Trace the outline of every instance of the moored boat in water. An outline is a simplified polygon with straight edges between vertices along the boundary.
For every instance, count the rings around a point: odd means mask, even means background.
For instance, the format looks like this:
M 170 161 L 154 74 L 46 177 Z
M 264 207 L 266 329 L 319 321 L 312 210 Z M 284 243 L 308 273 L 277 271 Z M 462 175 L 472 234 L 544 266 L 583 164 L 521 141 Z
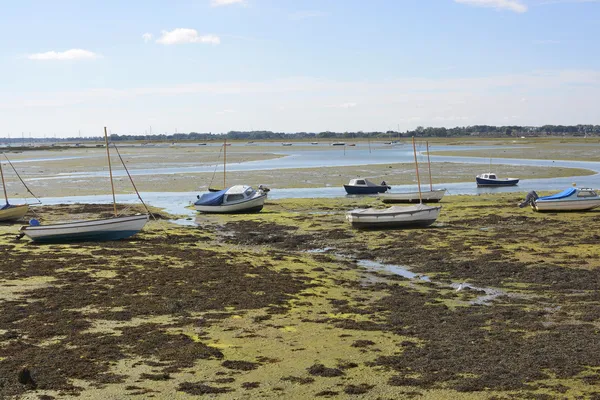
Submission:
M 379 185 L 368 180 L 368 179 L 359 178 L 353 179 L 346 185 L 343 186 L 347 194 L 353 195 L 368 194 L 374 194 L 383 193 L 392 188 L 383 181 Z
M 486 186 L 489 187 L 512 186 L 517 185 L 520 179 L 516 178 L 498 178 L 496 174 L 491 172 L 489 173 L 481 174 L 476 176 L 476 182 L 478 187 Z

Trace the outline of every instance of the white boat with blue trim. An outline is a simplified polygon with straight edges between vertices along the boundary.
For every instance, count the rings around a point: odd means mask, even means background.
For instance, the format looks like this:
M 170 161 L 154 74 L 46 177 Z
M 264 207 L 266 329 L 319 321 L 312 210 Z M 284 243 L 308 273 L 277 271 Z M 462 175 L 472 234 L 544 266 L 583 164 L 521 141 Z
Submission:
M 572 187 L 554 195 L 539 197 L 535 191 L 529 192 L 524 202 L 518 206 L 523 207 L 529 204 L 536 211 L 585 211 L 600 207 L 600 197 L 597 190 L 589 188 L 580 188 Z
M 269 189 L 261 186 L 256 190 L 249 186 L 245 185 L 236 185 L 227 189 L 214 192 L 210 192 L 197 196 L 198 200 L 194 204 L 196 210 L 205 213 L 247 213 L 260 212 L 264 205 Z

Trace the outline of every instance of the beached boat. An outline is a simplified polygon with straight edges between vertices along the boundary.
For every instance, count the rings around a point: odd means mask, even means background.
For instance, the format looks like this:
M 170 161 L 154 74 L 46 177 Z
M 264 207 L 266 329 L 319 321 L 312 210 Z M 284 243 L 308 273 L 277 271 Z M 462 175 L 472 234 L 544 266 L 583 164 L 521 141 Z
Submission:
M 346 145 L 345 142 L 334 142 L 333 141 L 332 146 L 344 146 Z
M 141 231 L 149 219 L 148 215 L 144 214 L 142 215 L 126 216 L 86 221 L 79 221 L 46 225 L 37 225 L 36 220 L 32 220 L 29 226 L 21 228 L 21 232 L 36 242 L 45 243 L 75 242 L 78 241 L 103 241 L 123 239 L 132 236 Z
M 7 202 L 0 210 L 0 221 L 13 221 L 18 220 L 25 216 L 29 209 L 29 205 L 25 204 L 19 205 L 12 205 Z
M 366 179 L 359 178 L 350 180 L 349 184 L 343 186 L 347 194 L 353 195 L 370 194 L 374 194 L 383 193 L 392 188 L 387 185 L 385 181 L 378 185 Z
M 435 189 L 437 190 L 423 191 L 421 193 L 421 200 L 419 197 L 419 192 L 391 193 L 382 193 L 379 197 L 382 202 L 387 203 L 418 203 L 422 201 L 426 203 L 437 202 L 441 201 L 447 189 Z
M 556 194 L 548 196 L 538 197 L 537 193 L 533 191 L 528 194 L 526 200 L 519 207 L 524 207 L 529 204 L 537 211 L 582 211 L 589 210 L 600 207 L 600 197 L 597 191 L 589 188 L 577 188 L 573 187 Z
M 0 207 L 0 221 L 13 221 L 18 220 L 25 216 L 25 215 L 29 209 L 29 204 L 12 205 L 9 203 L 5 181 L 1 161 L 0 163 L 0 175 L 2 183 L 3 190 L 6 202 L 4 206 Z
M 393 206 L 386 209 L 377 209 L 373 208 L 365 209 L 356 209 L 346 213 L 346 217 L 353 227 L 360 229 L 389 229 L 398 228 L 427 227 L 434 223 L 439 216 L 441 210 L 441 206 L 429 206 L 422 203 L 414 206 Z M 419 192 L 420 194 L 420 179 L 416 154 L 415 142 L 413 136 L 413 149 Z
M 282 143 L 282 146 L 292 146 L 292 143 Z
M 254 190 L 252 187 L 244 185 L 236 185 L 224 190 L 202 194 L 197 196 L 198 200 L 194 204 L 196 210 L 205 213 L 247 213 L 258 212 L 262 210 L 269 190 L 260 186 L 258 190 Z
M 347 220 L 351 223 L 353 227 L 361 229 L 371 229 L 375 228 L 384 229 L 396 228 L 427 227 L 434 223 L 440 214 L 441 206 L 434 207 L 423 204 L 419 204 L 414 206 L 394 206 L 384 209 L 376 209 L 372 208 L 366 209 L 358 209 L 350 211 L 346 215 Z
M 398 193 L 384 193 L 379 196 L 380 200 L 385 203 L 397 203 L 438 202 L 442 199 L 447 189 L 438 189 L 434 190 L 432 186 L 431 164 L 430 160 L 428 142 L 426 142 L 427 147 L 428 169 L 429 173 L 430 191 L 422 191 Z
M 41 225 L 38 220 L 32 219 L 29 226 L 23 226 L 20 230 L 22 236 L 26 236 L 36 242 L 45 243 L 61 243 L 85 241 L 102 241 L 123 239 L 134 235 L 141 231 L 149 219 L 150 211 L 146 208 L 148 214 L 129 216 L 118 216 L 113 182 L 108 139 L 106 127 L 104 129 L 107 154 L 113 201 L 114 217 L 110 218 L 82 221 L 77 221 L 45 225 Z M 121 161 L 142 204 L 146 207 L 136 188 L 124 162 L 119 154 Z M 118 149 L 114 146 L 118 153 Z
M 503 186 L 514 186 L 518 184 L 519 180 L 518 178 L 498 178 L 496 174 L 492 173 L 484 173 L 486 174 L 477 175 L 476 177 L 477 187 L 486 186 L 496 187 Z

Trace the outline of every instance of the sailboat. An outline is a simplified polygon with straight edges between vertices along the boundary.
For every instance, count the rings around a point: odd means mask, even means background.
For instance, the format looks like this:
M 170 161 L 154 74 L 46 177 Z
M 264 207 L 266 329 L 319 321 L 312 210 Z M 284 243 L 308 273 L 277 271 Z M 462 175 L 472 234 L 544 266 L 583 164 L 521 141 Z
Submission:
M 441 210 L 441 206 L 434 207 L 423 204 L 420 189 L 420 180 L 415 145 L 413 136 L 413 147 L 417 179 L 419 188 L 420 204 L 413 206 L 393 206 L 386 209 L 377 209 L 373 208 L 365 209 L 356 209 L 348 212 L 346 215 L 347 220 L 351 223 L 353 228 L 364 229 L 406 228 L 415 227 L 427 227 L 434 223 L 439 216 Z
M 431 166 L 430 159 L 428 142 L 426 141 L 427 149 L 429 177 L 430 191 L 420 191 L 420 187 L 418 192 L 392 193 L 382 193 L 379 197 L 383 203 L 399 203 L 428 202 L 439 202 L 443 197 L 447 189 L 438 189 L 434 190 L 432 185 Z
M 246 185 L 237 185 L 227 188 L 226 183 L 226 150 L 228 145 L 226 139 L 223 146 L 224 155 L 223 170 L 223 185 L 224 189 L 221 190 L 208 187 L 209 192 L 197 196 L 197 200 L 194 204 L 196 210 L 205 213 L 247 213 L 260 212 L 264 205 L 269 189 L 260 185 L 258 190 Z
M 105 126 L 104 131 L 113 201 L 114 217 L 102 219 L 62 223 L 46 225 L 42 225 L 35 219 L 31 220 L 29 226 L 25 226 L 21 228 L 21 235 L 27 236 L 35 242 L 46 243 L 60 243 L 82 241 L 102 241 L 123 239 L 134 235 L 141 231 L 149 219 L 150 213 L 138 192 L 128 171 L 124 163 L 123 164 L 138 196 L 142 203 L 146 208 L 147 214 L 119 217 L 117 211 L 110 156 L 109 146 L 107 132 Z
M 9 203 L 6 186 L 1 162 L 0 163 L 0 173 L 5 200 L 5 205 L 0 208 L 0 221 L 12 221 L 20 219 L 26 214 L 29 208 L 29 204 L 13 205 Z

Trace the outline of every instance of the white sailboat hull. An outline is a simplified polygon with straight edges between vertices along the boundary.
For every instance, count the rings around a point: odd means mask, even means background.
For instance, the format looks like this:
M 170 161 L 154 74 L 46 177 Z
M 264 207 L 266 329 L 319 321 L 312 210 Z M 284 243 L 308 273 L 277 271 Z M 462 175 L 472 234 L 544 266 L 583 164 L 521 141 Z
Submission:
M 148 215 L 138 215 L 134 216 L 117 217 L 104 219 L 35 226 L 23 226 L 20 231 L 34 241 L 39 242 L 54 242 L 93 241 L 118 240 L 129 237 L 139 232 L 145 225 L 148 221 Z
M 262 210 L 267 196 L 266 192 L 262 194 L 257 194 L 257 196 L 250 199 L 238 202 L 226 203 L 219 205 L 195 205 L 195 209 L 200 212 L 207 213 L 243 213 L 258 212 Z
M 382 202 L 387 203 L 416 203 L 420 202 L 419 192 L 409 192 L 405 193 L 385 193 L 378 195 Z M 443 197 L 447 189 L 437 189 L 439 190 L 423 191 L 421 192 L 422 202 L 439 202 Z
M 426 227 L 434 223 L 440 214 L 441 206 L 435 207 L 419 204 L 420 205 L 403 207 L 393 206 L 386 209 L 359 209 L 351 211 L 346 214 L 346 219 L 356 228 L 363 229 L 375 228 L 373 229 L 393 228 Z
M 25 216 L 29 208 L 27 204 L 23 205 L 19 205 L 8 208 L 0 211 L 0 221 L 12 221 L 20 219 Z
M 600 207 L 600 199 L 597 198 L 593 199 L 583 199 L 555 200 L 548 200 L 542 201 L 538 200 L 533 203 L 532 207 L 537 211 L 575 211 L 590 210 L 595 208 Z

